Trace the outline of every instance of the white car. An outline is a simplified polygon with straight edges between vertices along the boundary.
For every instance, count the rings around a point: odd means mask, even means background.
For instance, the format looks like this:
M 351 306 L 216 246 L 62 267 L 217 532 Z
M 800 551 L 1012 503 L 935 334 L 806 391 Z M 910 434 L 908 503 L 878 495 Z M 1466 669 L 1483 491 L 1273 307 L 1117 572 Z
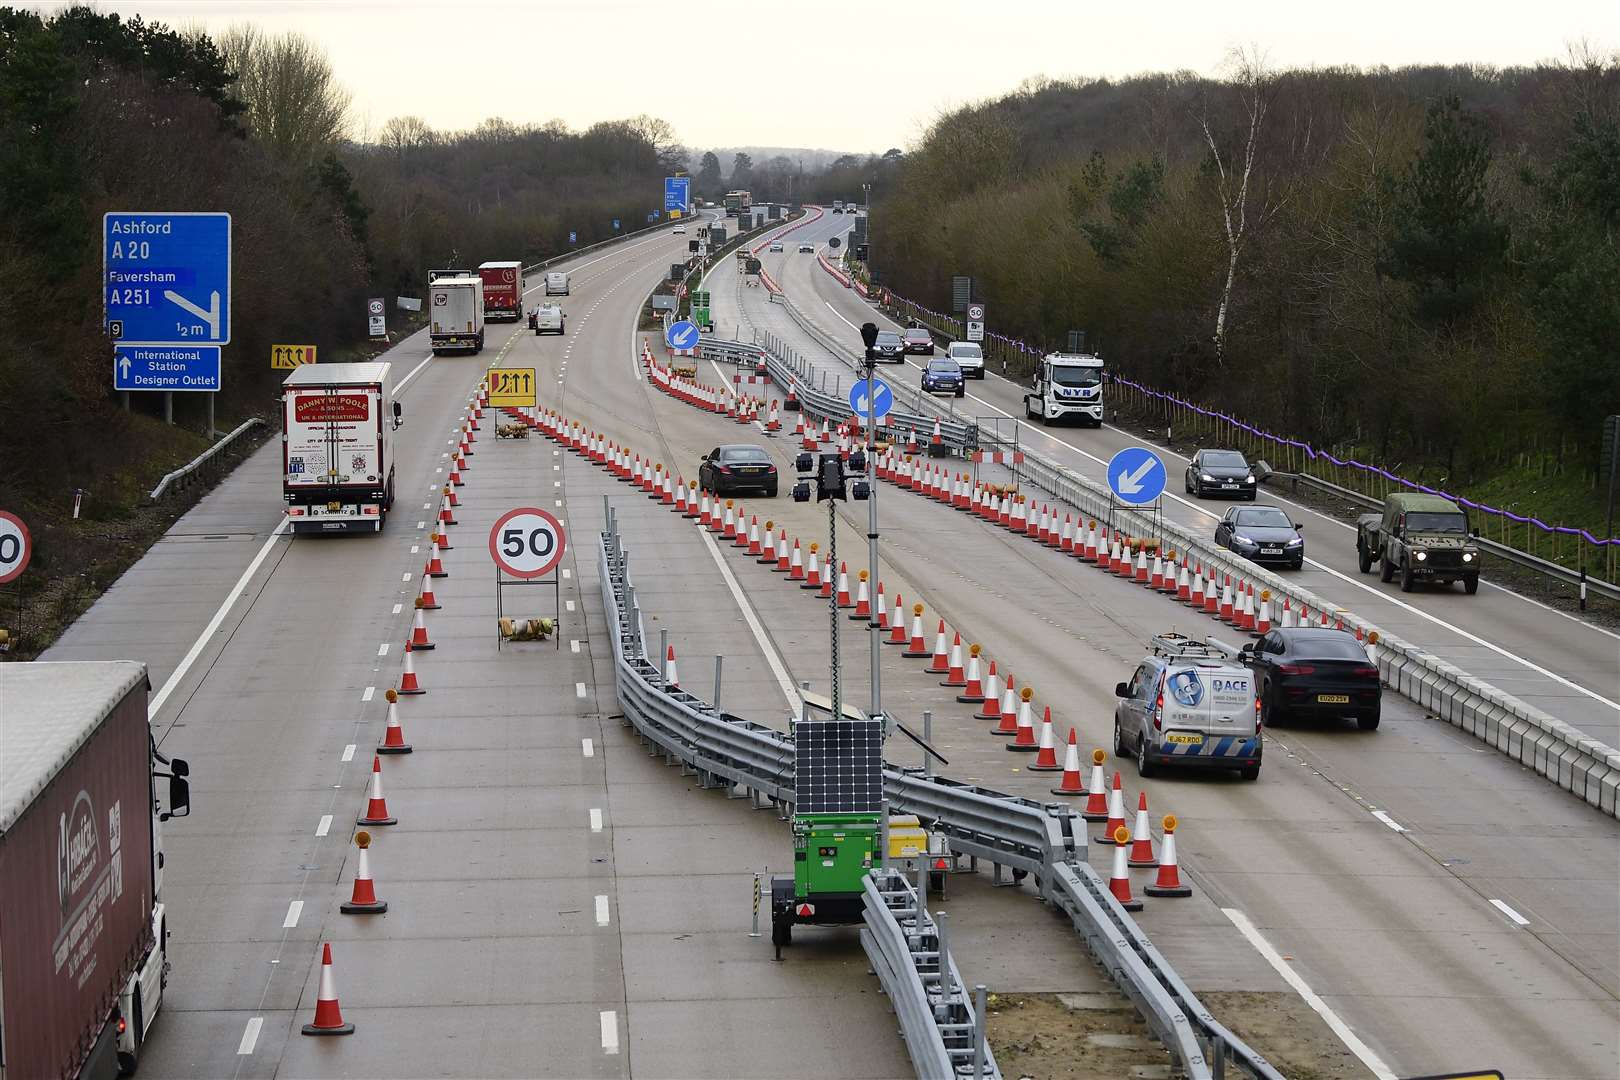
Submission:
M 686 231 L 686 228 L 684 224 L 676 223 L 671 232 L 676 235 L 684 235 Z
M 813 254 L 815 249 L 813 244 L 807 242 L 799 244 L 798 249 L 798 253 L 806 253 Z
M 784 251 L 784 246 L 782 241 L 778 240 L 771 243 L 768 250 L 773 253 L 780 253 Z
M 953 341 L 947 347 L 946 356 L 956 361 L 963 373 L 964 379 L 971 378 L 983 379 L 985 374 L 983 350 L 979 343 L 973 342 Z

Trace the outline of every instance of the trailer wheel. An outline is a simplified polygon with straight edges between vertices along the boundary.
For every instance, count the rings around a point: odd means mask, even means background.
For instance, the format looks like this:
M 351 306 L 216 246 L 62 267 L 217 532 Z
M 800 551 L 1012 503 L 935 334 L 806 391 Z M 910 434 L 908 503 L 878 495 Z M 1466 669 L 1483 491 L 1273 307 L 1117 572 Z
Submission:
M 782 948 L 791 943 L 791 936 L 792 920 L 791 909 L 773 906 L 772 913 L 772 943 L 775 949 L 775 958 L 780 961 Z

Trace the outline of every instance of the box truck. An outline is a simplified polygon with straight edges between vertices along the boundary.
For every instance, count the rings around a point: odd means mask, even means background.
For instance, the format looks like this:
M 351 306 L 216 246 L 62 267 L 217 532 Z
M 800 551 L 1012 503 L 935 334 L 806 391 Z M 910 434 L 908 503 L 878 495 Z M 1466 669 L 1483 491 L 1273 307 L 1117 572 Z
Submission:
M 483 347 L 485 319 L 484 283 L 480 276 L 469 274 L 455 274 L 447 276 L 430 277 L 429 289 L 430 311 L 430 339 L 433 353 L 437 355 L 458 350 L 479 353 Z
M 169 976 L 167 911 L 163 899 L 162 821 L 190 812 L 187 762 L 160 755 L 149 731 L 146 666 L 133 661 L 12 663 L 0 665 L 0 706 L 4 711 L 4 753 L 0 755 L 0 1079 L 100 1078 L 132 1073 L 161 1006 Z M 167 779 L 167 810 L 159 809 L 158 779 Z
M 486 319 L 492 318 L 521 320 L 523 313 L 524 283 L 523 267 L 520 261 L 491 261 L 480 264 L 478 273 L 483 282 L 484 312 Z
M 284 497 L 292 532 L 380 531 L 395 498 L 394 431 L 402 425 L 402 409 L 393 396 L 392 365 L 386 361 L 304 365 L 294 370 L 283 383 Z

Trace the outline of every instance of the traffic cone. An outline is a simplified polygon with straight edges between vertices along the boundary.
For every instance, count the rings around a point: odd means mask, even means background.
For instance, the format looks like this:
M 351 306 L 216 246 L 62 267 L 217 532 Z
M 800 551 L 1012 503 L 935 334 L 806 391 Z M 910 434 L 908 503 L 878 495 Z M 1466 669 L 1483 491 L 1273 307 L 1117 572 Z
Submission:
M 1179 876 L 1175 845 L 1175 830 L 1178 823 L 1174 814 L 1164 816 L 1162 823 L 1163 830 L 1162 853 L 1158 865 L 1159 869 L 1155 881 L 1145 887 L 1144 892 L 1151 897 L 1186 897 L 1191 895 L 1191 888 L 1182 884 Z
M 805 579 L 801 585 L 801 589 L 819 589 L 821 584 L 821 574 L 818 562 L 818 543 L 812 543 L 810 547 L 810 557 Z
M 885 603 L 885 597 L 882 581 L 878 580 L 876 588 L 876 593 L 873 603 L 876 625 L 879 630 L 889 630 L 888 609 Z
M 992 734 L 1004 736 L 1015 736 L 1018 732 L 1018 716 L 1019 712 L 1018 693 L 1014 678 L 1009 674 L 1004 687 L 999 708 L 999 725 L 991 731 Z
M 981 697 L 981 709 L 974 715 L 978 718 L 996 721 L 1000 721 L 1000 700 L 1002 691 L 996 661 L 992 659 L 989 664 L 987 675 Z
M 750 534 L 748 524 L 749 517 L 744 506 L 739 506 L 737 510 L 736 527 L 736 536 L 732 538 L 733 546 L 746 551 L 750 545 Z M 757 515 L 753 519 L 754 536 L 757 540 Z
M 1106 759 L 1106 753 L 1100 748 L 1093 751 L 1092 759 L 1093 763 L 1090 780 L 1087 789 L 1088 800 L 1081 816 L 1088 821 L 1105 821 L 1108 817 L 1108 797 L 1103 770 L 1103 763 Z
M 698 519 L 700 514 L 699 501 L 699 484 L 695 481 L 688 484 L 688 493 L 686 499 L 686 508 L 683 515 L 689 519 Z
M 1063 768 L 1063 775 L 1059 786 L 1049 790 L 1054 794 L 1069 796 L 1080 796 L 1085 794 L 1081 773 L 1078 753 L 1076 729 L 1070 729 Z
M 679 689 L 678 674 L 674 645 L 668 645 L 666 655 L 663 676 L 667 689 Z
M 1116 770 L 1113 777 L 1112 786 L 1108 793 L 1107 818 L 1103 831 L 1097 838 L 1100 843 L 1107 843 L 1117 829 L 1125 827 L 1122 784 L 1120 771 Z
M 441 505 L 437 519 L 440 525 L 447 527 L 460 524 L 455 518 L 449 498 L 450 490 L 447 486 L 441 498 Z M 441 531 L 446 536 L 448 532 Z
M 701 527 L 710 527 L 712 524 L 712 517 L 709 493 L 705 489 L 701 495 L 698 520 Z
M 961 703 L 981 703 L 984 699 L 980 670 L 980 652 L 981 648 L 977 643 L 970 647 L 962 694 L 957 695 L 956 700 Z
M 762 537 L 762 548 L 756 561 L 761 565 L 774 566 L 778 558 L 775 541 L 774 522 L 768 520 L 765 524 Z
M 752 515 L 747 539 L 746 550 L 747 555 L 758 558 L 762 556 L 763 550 L 759 524 L 757 515 Z
M 1135 565 L 1134 578 L 1136 582 L 1146 584 L 1149 579 L 1149 572 L 1146 555 L 1146 547 L 1138 548 L 1137 558 Z
M 340 904 L 340 912 L 346 914 L 370 914 L 387 912 L 387 902 L 378 900 L 369 866 L 368 851 L 372 838 L 368 832 L 361 830 L 355 834 L 355 842 L 359 850 L 357 866 L 350 901 Z
M 424 572 L 425 576 L 438 577 L 444 577 L 448 576 L 442 565 L 439 548 L 436 542 L 430 546 L 430 555 Z
M 432 650 L 437 647 L 429 640 L 422 607 L 418 604 L 415 609 L 411 636 L 409 642 L 414 652 Z
M 939 685 L 955 688 L 962 688 L 967 686 L 963 659 L 961 639 L 958 631 L 954 636 L 950 651 L 947 666 L 946 677 Z
M 890 619 L 890 635 L 883 643 L 891 645 L 906 645 L 909 641 L 906 630 L 904 611 L 903 598 L 900 594 L 896 594 L 895 600 Z
M 848 617 L 853 621 L 870 621 L 872 617 L 872 607 L 868 585 L 869 571 L 863 570 L 858 573 L 857 591 L 854 606 L 854 612 Z
M 841 560 L 838 572 L 836 606 L 841 609 L 850 609 L 855 606 L 851 598 L 847 570 L 847 564 Z
M 1134 835 L 1129 855 L 1129 865 L 1134 868 L 1150 868 L 1158 865 L 1158 861 L 1154 854 L 1151 832 L 1149 828 L 1147 798 L 1145 791 L 1141 791 L 1135 820 Z
M 1031 713 L 1032 711 L 1031 701 L 1033 694 L 1032 688 L 1026 687 L 1019 692 L 1020 699 L 1017 711 L 1015 739 L 1004 747 L 1010 752 L 1033 753 L 1039 749 Z
M 412 752 L 412 746 L 404 740 L 402 728 L 398 719 L 397 708 L 398 692 L 391 687 L 384 693 L 388 704 L 384 742 L 375 749 L 377 754 L 407 754 Z
M 922 613 L 925 606 L 919 603 L 914 605 L 912 627 L 908 647 L 901 655 L 906 658 L 927 658 L 933 655 L 928 649 L 925 642 L 922 621 Z M 943 639 L 943 623 L 941 619 L 939 635 Z
M 335 1036 L 352 1034 L 355 1029 L 354 1025 L 343 1021 L 332 972 L 333 964 L 330 944 L 324 942 L 314 1021 L 302 1026 L 302 1034 L 310 1036 Z
M 1039 739 L 1039 746 L 1036 761 L 1026 767 L 1031 771 L 1060 771 L 1063 767 L 1057 762 L 1055 740 L 1049 705 L 1044 710 Z
M 1127 855 L 1127 848 L 1130 838 L 1130 831 L 1121 824 L 1111 835 L 1111 839 L 1115 846 L 1111 875 L 1109 882 L 1109 891 L 1125 911 L 1140 911 L 1143 906 L 1142 902 L 1132 897 L 1130 884 Z
M 735 540 L 737 533 L 737 523 L 732 500 L 727 500 L 721 531 L 724 538 L 728 540 Z
M 1190 603 L 1194 610 L 1202 610 L 1205 600 L 1205 580 L 1201 564 L 1196 567 L 1190 594 Z
M 419 695 L 425 693 L 425 689 L 420 686 L 415 672 L 410 644 L 408 642 L 405 649 L 404 666 L 398 694 L 403 695 Z
M 1208 580 L 1204 600 L 1203 611 L 1213 617 L 1217 617 L 1219 612 L 1219 591 L 1215 574 L 1212 572 Z
M 689 508 L 687 501 L 687 488 L 684 482 L 676 485 L 675 490 L 675 502 L 674 511 L 684 516 L 688 514 Z
M 372 826 L 392 825 L 397 823 L 397 819 L 389 814 L 382 788 L 380 757 L 375 756 L 371 775 L 368 805 L 364 814 L 357 819 L 357 824 Z
M 464 486 L 465 482 L 461 476 L 454 461 L 452 461 L 448 481 L 451 486 L 456 487 Z
M 421 589 L 416 602 L 418 607 L 424 610 L 437 610 L 441 608 L 433 594 L 430 577 L 423 577 L 421 583 Z
M 815 595 L 820 599 L 831 599 L 834 595 L 834 583 L 835 577 L 830 560 L 823 565 L 821 586 Z
M 806 577 L 800 544 L 797 538 L 795 538 L 791 554 L 789 576 L 792 581 L 803 581 Z
M 1156 552 L 1151 569 L 1149 587 L 1155 591 L 1162 591 L 1164 586 L 1163 575 L 1164 565 L 1161 553 Z
M 1262 636 L 1268 633 L 1272 626 L 1271 605 L 1271 594 L 1269 590 L 1262 590 L 1260 598 L 1260 605 L 1254 629 L 1255 633 Z
M 788 573 L 791 569 L 791 552 L 788 546 L 785 528 L 779 530 L 777 544 L 777 561 L 773 572 Z

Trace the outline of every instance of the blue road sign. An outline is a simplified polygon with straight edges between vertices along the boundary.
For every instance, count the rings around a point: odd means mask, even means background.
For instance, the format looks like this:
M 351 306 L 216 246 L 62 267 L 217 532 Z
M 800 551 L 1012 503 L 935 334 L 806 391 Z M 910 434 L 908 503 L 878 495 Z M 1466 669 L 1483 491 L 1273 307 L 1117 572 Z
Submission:
M 874 380 L 876 390 L 871 392 L 870 407 L 875 418 L 881 418 L 890 412 L 894 403 L 893 391 L 888 384 L 880 380 Z M 853 383 L 849 396 L 849 401 L 852 412 L 860 419 L 869 416 L 868 380 L 861 380 Z
M 569 236 L 569 243 L 572 244 L 577 242 L 577 231 L 570 231 Z
M 673 349 L 688 349 L 695 348 L 700 338 L 700 331 L 696 324 L 688 320 L 681 320 L 671 324 L 666 333 L 666 343 Z
M 228 344 L 231 339 L 231 215 L 227 213 L 112 212 L 104 214 L 104 319 L 123 323 L 122 342 L 140 344 Z
M 616 218 L 612 220 L 612 227 L 615 231 L 620 229 L 620 219 Z
M 1153 502 L 1161 496 L 1166 486 L 1167 476 L 1162 460 L 1151 450 L 1140 447 L 1128 447 L 1117 452 L 1110 460 L 1107 467 L 1107 477 L 1110 488 L 1121 501 L 1133 505 L 1141 505 Z
M 664 211 L 686 211 L 689 200 L 690 177 L 666 177 L 664 183 Z
M 114 369 L 114 390 L 127 391 L 219 391 L 221 387 L 221 347 L 213 345 L 133 345 L 121 343 L 115 346 Z

